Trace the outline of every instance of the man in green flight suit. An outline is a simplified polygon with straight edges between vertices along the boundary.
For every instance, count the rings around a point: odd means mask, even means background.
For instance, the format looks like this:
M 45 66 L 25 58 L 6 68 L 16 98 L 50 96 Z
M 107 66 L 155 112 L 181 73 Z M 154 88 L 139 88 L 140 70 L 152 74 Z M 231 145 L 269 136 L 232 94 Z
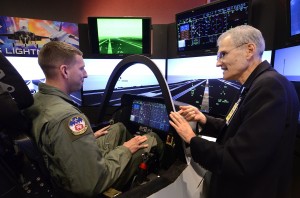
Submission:
M 80 90 L 87 75 L 81 51 L 67 43 L 55 41 L 51 41 L 43 46 L 39 53 L 38 62 L 46 77 L 45 83 L 39 83 L 39 91 L 34 96 L 34 103 L 31 107 L 24 111 L 25 115 L 32 120 L 32 133 L 34 139 L 42 153 L 54 184 L 64 191 L 82 197 L 94 197 L 111 187 L 120 188 L 125 185 L 134 175 L 138 168 L 138 164 L 142 161 L 142 154 L 147 147 L 160 146 L 158 137 L 153 134 L 148 134 L 144 136 L 132 136 L 126 129 L 123 124 L 119 123 L 106 127 L 95 132 L 94 133 L 87 118 L 74 104 L 69 96 L 72 92 Z

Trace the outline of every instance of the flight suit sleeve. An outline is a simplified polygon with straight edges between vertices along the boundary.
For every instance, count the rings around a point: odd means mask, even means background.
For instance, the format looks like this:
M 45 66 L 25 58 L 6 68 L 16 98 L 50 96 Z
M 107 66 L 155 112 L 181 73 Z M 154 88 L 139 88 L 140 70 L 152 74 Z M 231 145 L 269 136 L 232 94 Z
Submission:
M 50 135 L 49 141 L 50 147 L 53 153 L 53 161 L 49 165 L 50 172 L 58 184 L 61 184 L 63 188 L 82 196 L 93 196 L 102 192 L 109 187 L 115 182 L 122 172 L 131 158 L 131 153 L 127 147 L 119 146 L 113 150 L 104 158 L 97 145 L 93 132 L 87 119 L 83 114 L 76 114 L 78 115 L 73 115 L 66 118 L 56 124 L 50 129 L 49 134 L 55 131 L 57 131 L 56 135 L 52 136 Z

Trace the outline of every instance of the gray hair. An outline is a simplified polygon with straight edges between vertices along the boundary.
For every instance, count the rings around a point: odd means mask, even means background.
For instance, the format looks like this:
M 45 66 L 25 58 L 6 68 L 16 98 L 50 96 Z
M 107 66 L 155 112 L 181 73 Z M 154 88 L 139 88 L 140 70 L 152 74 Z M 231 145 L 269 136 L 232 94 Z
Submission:
M 217 46 L 219 46 L 220 41 L 225 38 L 225 37 L 230 36 L 235 46 L 236 47 L 243 44 L 249 43 L 253 43 L 256 45 L 258 54 L 261 57 L 265 49 L 265 41 L 260 30 L 257 29 L 249 25 L 243 25 L 239 26 L 232 28 L 221 34 L 217 41 Z

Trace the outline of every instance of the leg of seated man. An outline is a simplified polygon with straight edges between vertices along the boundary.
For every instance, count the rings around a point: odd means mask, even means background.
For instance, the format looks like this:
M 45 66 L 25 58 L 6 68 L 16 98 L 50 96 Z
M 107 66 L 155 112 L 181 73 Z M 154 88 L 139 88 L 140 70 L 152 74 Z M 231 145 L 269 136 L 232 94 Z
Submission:
M 105 156 L 112 150 L 118 146 L 123 144 L 126 141 L 132 138 L 133 137 L 128 131 L 124 125 L 125 124 L 120 123 L 116 123 L 116 124 L 111 125 L 109 129 L 108 128 L 108 133 L 98 138 L 97 141 L 98 146 L 101 151 L 102 155 Z
M 148 147 L 140 150 L 133 154 L 131 159 L 127 165 L 123 172 L 113 186 L 115 189 L 121 190 L 128 186 L 128 182 L 130 182 L 132 178 L 136 175 L 140 164 L 143 160 L 142 155 L 146 152 L 150 152 L 151 148 L 156 147 L 160 160 L 162 157 L 164 148 L 163 143 L 156 133 L 151 132 L 151 133 L 146 134 L 148 140 L 143 144 L 148 144 Z M 126 128 L 123 123 L 116 123 L 111 126 L 107 134 L 98 138 L 97 143 L 103 155 L 104 156 L 112 150 L 132 138 L 133 136 Z
M 120 176 L 118 180 L 114 183 L 113 187 L 118 190 L 122 190 L 130 185 L 129 183 L 132 179 L 138 172 L 139 166 L 142 162 L 143 161 L 142 154 L 143 154 L 150 151 L 152 148 L 156 146 L 160 161 L 161 159 L 163 154 L 164 148 L 163 143 L 157 134 L 151 132 L 151 133 L 146 134 L 147 138 L 147 141 L 143 144 L 148 144 L 148 148 L 142 149 L 133 154 L 132 158 L 127 165 L 123 172 Z

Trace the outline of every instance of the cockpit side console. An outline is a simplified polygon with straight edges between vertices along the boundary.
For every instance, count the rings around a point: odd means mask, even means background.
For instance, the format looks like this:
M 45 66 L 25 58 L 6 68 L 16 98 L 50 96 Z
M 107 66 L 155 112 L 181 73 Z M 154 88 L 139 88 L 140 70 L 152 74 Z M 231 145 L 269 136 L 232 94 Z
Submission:
M 182 148 L 182 142 L 174 129 L 170 126 L 169 121 L 169 113 L 166 107 L 164 98 L 149 97 L 138 95 L 123 94 L 121 102 L 121 112 L 118 117 L 120 122 L 124 123 L 128 130 L 134 134 L 142 135 L 151 132 L 153 132 L 157 134 L 163 142 L 165 147 L 165 151 L 164 158 L 162 162 L 162 167 L 167 168 L 177 159 L 182 155 L 182 160 L 184 155 Z

